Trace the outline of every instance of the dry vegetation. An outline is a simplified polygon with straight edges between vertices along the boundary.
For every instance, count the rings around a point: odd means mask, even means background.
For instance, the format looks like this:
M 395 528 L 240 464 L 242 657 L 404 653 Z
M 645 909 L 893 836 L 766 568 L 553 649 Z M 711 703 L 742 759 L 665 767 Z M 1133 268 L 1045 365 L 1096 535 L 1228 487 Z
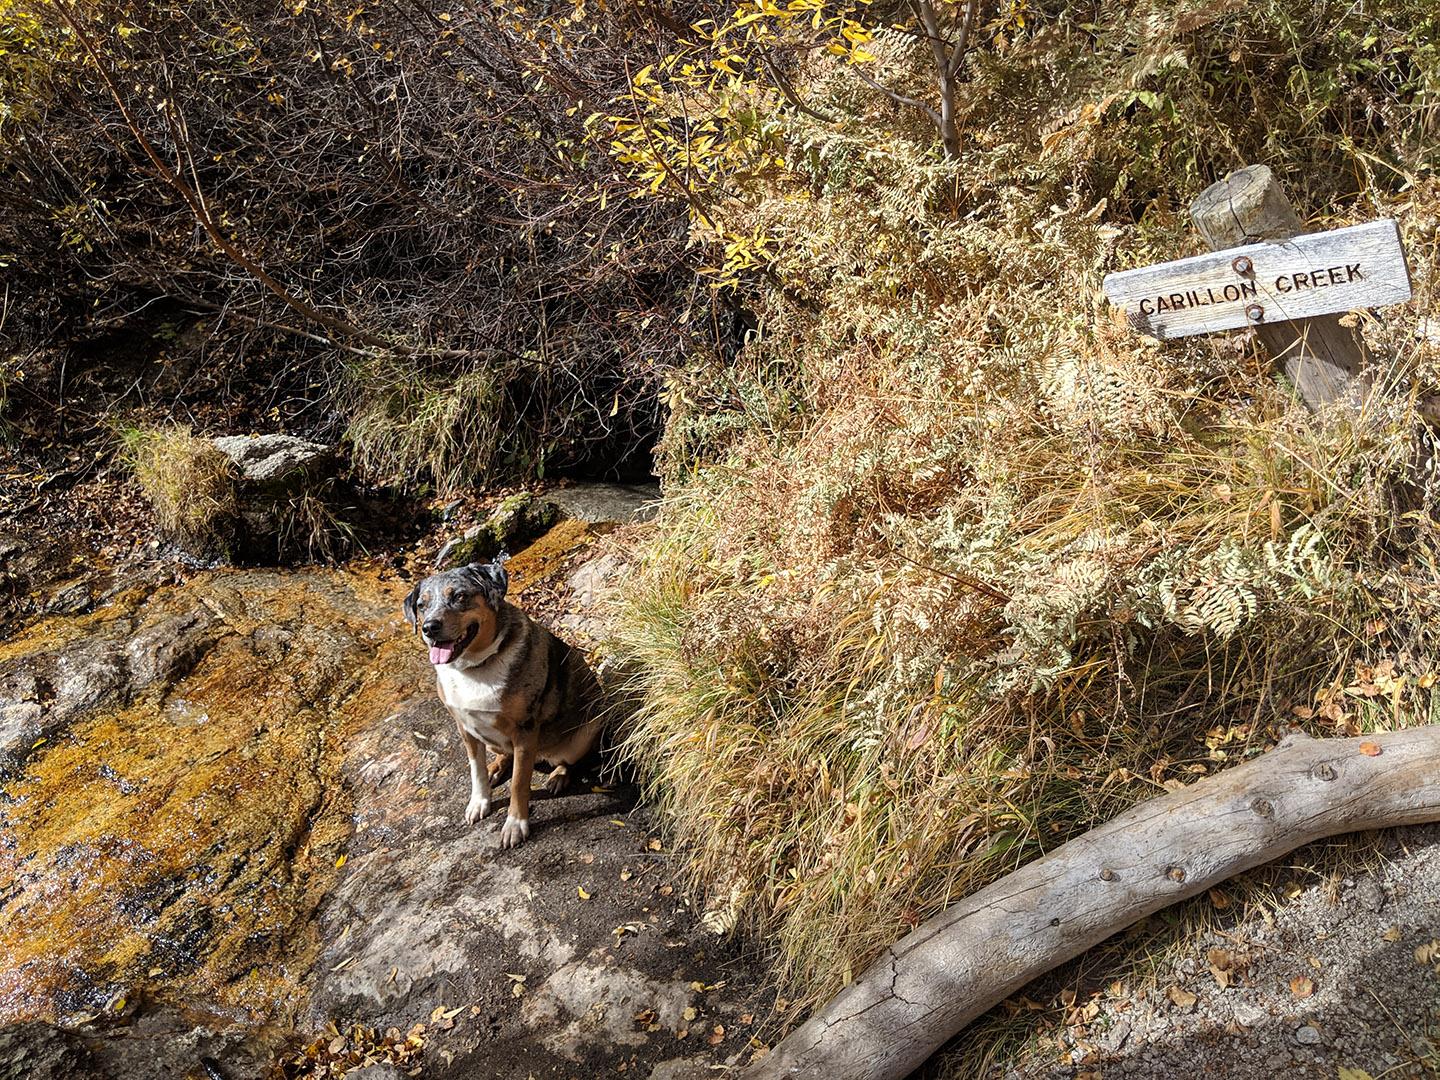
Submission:
M 700 177 L 684 194 L 758 323 L 736 363 L 694 361 L 662 444 L 668 499 L 655 535 L 640 546 L 620 634 L 644 702 L 628 745 L 725 922 L 738 918 L 779 938 L 783 982 L 805 1002 L 829 995 L 887 943 L 946 904 L 1143 797 L 1262 751 L 1291 724 L 1337 734 L 1430 721 L 1437 654 L 1430 616 L 1439 597 L 1432 441 L 1413 413 L 1412 395 L 1436 384 L 1436 335 L 1428 328 L 1436 261 L 1437 27 L 1426 3 L 1365 8 L 1280 2 L 1093 6 L 1000 13 L 971 57 L 960 153 L 946 160 L 924 115 L 873 90 L 876 78 L 918 99 L 928 94 L 927 55 L 912 36 L 880 30 L 869 44 L 870 83 L 817 49 L 799 53 L 788 75 L 804 111 L 759 78 L 699 89 L 679 76 L 650 90 L 654 116 L 686 109 L 691 130 L 711 130 L 765 163 L 728 188 Z M 1097 291 L 1105 271 L 1194 253 L 1183 206 L 1231 167 L 1269 163 L 1317 227 L 1398 216 L 1416 280 L 1416 303 L 1352 319 L 1388 370 L 1360 417 L 1309 415 L 1246 336 L 1155 345 L 1112 321 Z M 627 144 L 636 177 L 680 173 L 648 159 Z M 732 125 L 742 93 L 760 123 Z
M 193 552 L 214 556 L 225 554 L 231 543 L 239 514 L 237 494 L 238 468 L 211 441 L 196 436 L 187 428 L 127 427 L 118 431 L 123 459 L 153 507 L 162 536 Z

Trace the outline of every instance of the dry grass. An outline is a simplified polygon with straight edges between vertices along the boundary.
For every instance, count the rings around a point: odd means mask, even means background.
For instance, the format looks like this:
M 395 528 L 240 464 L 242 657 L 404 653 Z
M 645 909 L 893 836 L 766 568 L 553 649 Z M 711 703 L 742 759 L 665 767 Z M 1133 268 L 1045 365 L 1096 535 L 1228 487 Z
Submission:
M 739 922 L 775 937 L 786 991 L 808 1004 L 831 994 L 888 943 L 947 904 L 1140 799 L 1261 752 L 1291 725 L 1344 734 L 1431 721 L 1437 655 L 1429 614 L 1440 600 L 1431 444 L 1409 396 L 1436 383 L 1436 347 L 1416 326 L 1431 300 L 1440 191 L 1419 159 L 1391 165 L 1405 184 L 1371 182 L 1327 211 L 1336 225 L 1389 212 L 1401 219 L 1421 302 L 1365 318 L 1357 328 L 1394 376 L 1357 417 L 1309 415 L 1244 336 L 1155 345 L 1112 321 L 1096 294 L 1107 269 L 1189 254 L 1194 241 L 1173 209 L 1199 190 L 1205 162 L 1178 169 L 1162 110 L 1099 114 L 1065 139 L 1039 141 L 1040 117 L 1073 114 L 1129 70 L 1134 53 L 1093 54 L 1053 44 L 981 59 L 962 159 L 938 164 L 923 126 L 865 96 L 843 72 L 814 73 L 811 99 L 864 124 L 778 116 L 767 132 L 784 147 L 788 173 L 717 213 L 716 232 L 774 237 L 769 285 L 751 294 L 761 330 L 738 362 L 723 369 L 696 362 L 663 446 L 668 500 L 652 535 L 639 547 L 619 635 L 643 703 L 628 745 L 724 925 Z M 1169 87 L 1154 66 L 1129 86 L 1160 87 L 1187 106 L 1201 100 L 1214 57 L 1274 40 L 1284 4 L 1208 17 L 1201 32 L 1138 43 L 1190 58 Z M 1196 139 L 1279 164 L 1333 151 L 1345 118 L 1321 113 L 1279 136 L 1216 90 Z M 1127 152 L 1129 221 L 1093 178 Z M 1156 26 L 1112 6 L 1116 41 Z M 1157 185 L 1148 204 L 1135 194 L 1142 164 Z
M 223 554 L 231 539 L 238 511 L 236 469 L 231 460 L 207 439 L 198 438 L 188 428 L 142 426 L 122 428 L 119 432 L 122 448 L 122 457 L 154 508 L 158 526 L 165 537 L 196 553 Z

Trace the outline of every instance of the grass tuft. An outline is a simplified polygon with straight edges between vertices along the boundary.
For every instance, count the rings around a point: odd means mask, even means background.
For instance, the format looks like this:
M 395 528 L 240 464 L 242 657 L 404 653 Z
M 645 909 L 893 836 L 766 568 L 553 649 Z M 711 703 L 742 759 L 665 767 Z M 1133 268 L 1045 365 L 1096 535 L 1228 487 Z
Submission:
M 236 468 L 231 460 L 208 440 L 195 436 L 187 427 L 123 426 L 118 430 L 122 459 L 153 506 L 162 535 L 195 554 L 216 555 L 225 554 L 231 542 L 238 512 Z

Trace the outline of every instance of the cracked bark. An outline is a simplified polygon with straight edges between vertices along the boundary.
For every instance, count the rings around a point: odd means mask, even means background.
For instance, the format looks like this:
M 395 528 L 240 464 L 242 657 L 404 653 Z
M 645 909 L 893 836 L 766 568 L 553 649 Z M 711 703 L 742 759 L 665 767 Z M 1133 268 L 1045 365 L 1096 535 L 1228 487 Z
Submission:
M 1150 914 L 1316 839 L 1347 832 L 1440 820 L 1440 775 L 1433 766 L 1440 752 L 1440 727 L 1421 727 L 1358 739 L 1317 740 L 1294 734 L 1269 754 L 1135 807 L 949 908 L 886 950 L 868 971 L 745 1073 L 742 1080 L 901 1080 L 963 1027 L 1024 984 Z

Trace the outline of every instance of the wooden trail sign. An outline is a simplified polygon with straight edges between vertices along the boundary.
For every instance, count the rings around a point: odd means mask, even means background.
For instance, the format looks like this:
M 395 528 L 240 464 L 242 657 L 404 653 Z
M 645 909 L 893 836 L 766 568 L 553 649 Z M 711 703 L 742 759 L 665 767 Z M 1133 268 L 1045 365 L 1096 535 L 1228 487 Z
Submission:
M 1304 236 L 1304 225 L 1268 167 L 1254 164 L 1234 171 L 1205 190 L 1190 205 L 1191 216 L 1213 254 L 1107 276 L 1104 282 L 1113 302 L 1143 331 L 1160 338 L 1248 326 L 1312 409 L 1337 404 L 1360 409 L 1373 385 L 1373 365 L 1360 336 L 1335 313 L 1408 300 L 1412 291 L 1395 223 L 1388 221 Z
M 1333 313 L 1406 302 L 1413 293 L 1396 222 L 1386 220 L 1297 237 L 1281 242 L 1262 242 L 1108 275 L 1103 286 L 1111 301 L 1137 330 L 1160 339 L 1300 320 Z

